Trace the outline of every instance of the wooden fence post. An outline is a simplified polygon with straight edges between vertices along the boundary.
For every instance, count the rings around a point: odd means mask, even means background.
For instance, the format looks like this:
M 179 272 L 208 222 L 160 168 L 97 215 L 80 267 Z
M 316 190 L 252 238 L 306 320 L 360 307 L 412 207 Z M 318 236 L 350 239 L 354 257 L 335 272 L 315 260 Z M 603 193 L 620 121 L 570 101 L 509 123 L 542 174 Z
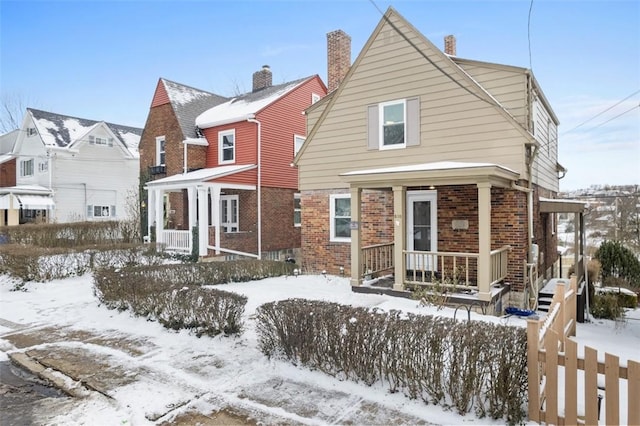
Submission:
M 598 425 L 598 383 L 597 385 L 598 367 L 597 352 L 595 349 L 585 346 L 584 350 L 585 354 L 585 371 L 584 369 L 585 383 L 584 401 L 585 409 L 585 425 Z
M 541 320 L 527 319 L 527 354 L 528 376 L 528 416 L 531 421 L 540 422 L 540 410 L 541 406 L 540 397 L 540 373 L 538 360 L 539 358 L 539 335 Z
M 577 376 L 578 366 L 577 343 L 571 339 L 567 339 L 565 346 L 565 385 L 564 389 L 565 395 L 565 425 L 577 425 Z
M 558 369 L 558 345 L 560 337 L 554 330 L 548 329 L 544 337 L 545 361 L 544 365 L 545 385 L 544 389 L 545 395 L 545 408 L 544 423 L 558 425 L 558 379 L 557 375 Z
M 605 390 L 606 424 L 609 425 L 616 425 L 620 424 L 619 417 L 619 381 L 620 383 L 619 357 L 605 352 Z
M 640 403 L 637 402 L 640 401 L 640 362 L 629 360 L 627 364 L 628 395 L 627 400 L 628 409 L 627 424 L 632 425 L 640 425 Z

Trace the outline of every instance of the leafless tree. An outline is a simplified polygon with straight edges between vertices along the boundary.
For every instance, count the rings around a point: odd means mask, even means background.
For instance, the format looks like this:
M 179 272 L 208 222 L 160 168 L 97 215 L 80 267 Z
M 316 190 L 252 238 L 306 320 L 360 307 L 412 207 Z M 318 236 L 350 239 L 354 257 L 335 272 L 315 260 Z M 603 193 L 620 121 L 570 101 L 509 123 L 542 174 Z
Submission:
M 6 133 L 21 127 L 24 114 L 28 105 L 25 97 L 15 93 L 3 93 L 0 102 L 0 134 Z

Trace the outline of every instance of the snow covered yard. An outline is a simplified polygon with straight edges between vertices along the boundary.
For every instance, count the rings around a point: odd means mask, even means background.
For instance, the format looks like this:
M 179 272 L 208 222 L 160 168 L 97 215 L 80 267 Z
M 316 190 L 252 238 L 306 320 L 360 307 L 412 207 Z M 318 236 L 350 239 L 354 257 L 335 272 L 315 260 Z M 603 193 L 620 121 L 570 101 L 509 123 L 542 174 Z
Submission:
M 280 361 L 267 359 L 258 349 L 253 317 L 257 307 L 266 302 L 291 298 L 303 298 L 385 309 L 396 309 L 424 314 L 454 317 L 454 310 L 420 306 L 417 301 L 387 296 L 352 293 L 347 278 L 328 276 L 277 277 L 258 281 L 220 285 L 215 287 L 249 297 L 245 312 L 245 332 L 239 337 L 198 338 L 186 331 L 175 332 L 166 329 L 157 323 L 103 307 L 94 296 L 91 275 L 44 283 L 29 283 L 24 291 L 11 291 L 14 282 L 6 276 L 0 276 L 0 321 L 0 361 L 7 358 L 6 352 L 17 350 L 5 337 L 16 331 L 13 326 L 20 323 L 27 329 L 51 327 L 85 331 L 106 340 L 123 339 L 139 342 L 140 354 L 133 356 L 89 342 L 67 342 L 66 346 L 77 351 L 92 351 L 120 366 L 127 366 L 125 374 L 137 378 L 109 391 L 113 400 L 87 398 L 48 417 L 59 424 L 153 424 L 153 414 L 167 411 L 166 407 L 185 403 L 171 415 L 194 411 L 207 413 L 228 407 L 235 407 L 265 423 L 284 422 L 296 424 L 504 424 L 503 420 L 480 419 L 470 415 L 463 417 L 439 407 L 408 399 L 403 394 L 389 394 L 385 384 L 377 383 L 371 386 L 344 381 Z M 640 316 L 636 310 L 629 313 L 626 323 L 599 321 L 578 325 L 577 342 L 620 356 L 624 359 L 637 359 L 640 345 Z M 505 318 L 487 317 L 472 313 L 472 319 L 525 327 L 526 321 L 515 317 Z M 37 345 L 33 349 L 48 349 L 48 345 Z

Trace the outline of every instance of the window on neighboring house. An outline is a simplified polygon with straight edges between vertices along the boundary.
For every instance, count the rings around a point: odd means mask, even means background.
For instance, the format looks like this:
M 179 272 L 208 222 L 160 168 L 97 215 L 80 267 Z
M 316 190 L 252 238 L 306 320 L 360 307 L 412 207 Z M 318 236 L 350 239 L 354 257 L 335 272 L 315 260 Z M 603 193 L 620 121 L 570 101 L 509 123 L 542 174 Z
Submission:
M 294 157 L 298 153 L 304 143 L 306 139 L 304 136 L 296 135 L 294 135 Z
M 351 211 L 351 202 L 349 194 L 334 194 L 330 196 L 330 240 L 337 242 L 350 242 L 351 232 L 350 233 Z
M 48 161 L 44 161 L 39 163 L 39 172 L 44 172 L 48 171 Z
M 96 218 L 115 217 L 116 210 L 115 206 L 111 205 L 112 206 L 104 205 L 87 205 L 87 217 L 90 218 L 94 217 Z
M 320 94 L 312 93 L 311 97 L 312 101 L 312 104 L 314 104 L 320 100 L 321 98 Z
M 294 193 L 294 226 L 296 227 L 300 227 L 301 225 L 301 195 L 300 193 L 296 193 L 295 195 Z
M 113 146 L 113 138 L 108 138 L 98 137 L 90 135 L 89 138 L 89 143 L 91 144 L 109 146 Z
M 37 134 L 36 129 L 35 127 L 30 127 L 28 128 L 27 129 L 27 137 L 34 136 Z
M 420 145 L 420 97 L 415 97 L 406 99 L 396 100 L 368 106 L 367 119 L 367 148 L 370 150 L 383 150 L 403 148 L 410 146 L 415 146 Z
M 165 137 L 163 136 L 158 136 L 160 137 L 156 137 L 156 165 L 160 166 L 164 166 L 165 164 Z
M 231 130 L 223 131 L 219 132 L 219 164 L 230 163 L 235 163 L 235 130 Z
M 22 160 L 20 163 L 20 176 L 23 177 L 33 176 L 34 174 L 34 161 L 35 160 L 32 159 L 28 160 Z
M 239 195 L 223 195 L 220 200 L 221 204 L 220 212 L 221 216 L 221 226 L 224 232 L 230 233 L 239 231 L 238 219 L 239 215 Z

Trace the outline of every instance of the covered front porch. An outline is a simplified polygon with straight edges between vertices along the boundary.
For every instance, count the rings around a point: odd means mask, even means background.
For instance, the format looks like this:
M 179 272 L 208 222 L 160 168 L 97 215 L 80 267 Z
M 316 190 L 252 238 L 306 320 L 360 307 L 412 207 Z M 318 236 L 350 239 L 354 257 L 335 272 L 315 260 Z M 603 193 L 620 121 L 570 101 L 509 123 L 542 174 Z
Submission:
M 256 191 L 255 185 L 224 182 L 219 179 L 249 170 L 255 169 L 256 165 L 233 165 L 198 170 L 148 182 L 146 186 L 148 193 L 147 203 L 148 207 L 148 235 L 155 237 L 155 242 L 161 245 L 167 250 L 185 254 L 193 254 L 193 244 L 197 245 L 197 256 L 207 256 L 210 249 L 217 255 L 223 253 L 254 257 L 258 254 L 242 252 L 222 245 L 223 234 L 237 232 L 238 224 L 239 196 L 228 196 L 224 191 Z M 178 229 L 175 225 L 166 220 L 168 207 L 167 195 L 174 192 L 182 193 L 186 192 L 187 223 Z M 192 235 L 197 228 L 197 236 Z
M 27 223 L 49 223 L 51 211 L 55 209 L 55 204 L 52 190 L 38 185 L 21 185 L 17 186 L 0 188 L 0 226 L 14 226 Z
M 519 176 L 516 172 L 494 164 L 476 163 L 451 163 L 447 162 L 348 172 L 340 175 L 350 185 L 351 205 L 351 284 L 355 291 L 362 291 L 379 277 L 392 277 L 392 291 L 401 292 L 418 287 L 441 290 L 462 295 L 468 299 L 486 303 L 495 302 L 506 291 L 504 285 L 507 281 L 522 280 L 522 262 L 526 256 L 528 239 L 526 195 L 527 189 L 516 185 Z M 376 216 L 369 213 L 371 201 L 369 195 L 363 197 L 363 192 L 383 191 L 392 193 L 392 200 L 384 210 L 391 209 L 392 222 L 387 232 L 378 230 L 371 232 Z M 377 236 L 387 235 L 392 237 L 383 242 Z M 509 214 L 518 220 L 514 224 Z

